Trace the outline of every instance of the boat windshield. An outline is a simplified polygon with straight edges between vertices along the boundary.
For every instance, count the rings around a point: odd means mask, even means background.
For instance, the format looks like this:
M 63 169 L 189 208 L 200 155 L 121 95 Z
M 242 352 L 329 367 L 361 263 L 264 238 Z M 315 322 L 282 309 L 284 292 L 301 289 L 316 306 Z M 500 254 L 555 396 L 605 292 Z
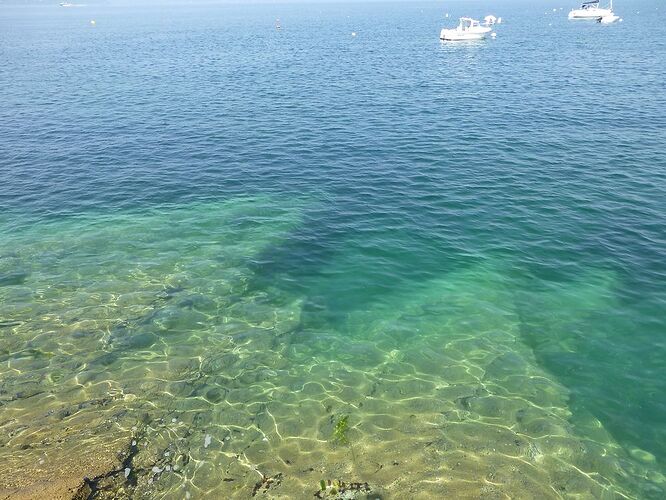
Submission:
M 467 28 L 472 26 L 474 20 L 470 18 L 464 17 L 462 18 L 460 18 L 460 24 L 463 28 Z

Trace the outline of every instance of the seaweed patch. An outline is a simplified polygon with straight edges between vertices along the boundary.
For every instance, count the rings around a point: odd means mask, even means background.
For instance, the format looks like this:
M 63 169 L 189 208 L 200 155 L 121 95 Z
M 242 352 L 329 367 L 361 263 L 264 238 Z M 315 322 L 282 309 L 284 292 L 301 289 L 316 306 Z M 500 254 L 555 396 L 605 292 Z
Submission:
M 252 493 L 252 497 L 256 496 L 263 488 L 264 493 L 271 488 L 280 484 L 281 484 L 283 476 L 281 472 L 273 476 L 262 475 L 262 480 L 257 482 L 253 488 Z
M 347 483 L 337 480 L 328 480 L 321 480 L 319 486 L 319 490 L 314 493 L 314 497 L 322 499 L 326 498 L 331 499 L 355 499 L 360 494 L 372 492 L 371 488 L 367 482 L 353 482 Z

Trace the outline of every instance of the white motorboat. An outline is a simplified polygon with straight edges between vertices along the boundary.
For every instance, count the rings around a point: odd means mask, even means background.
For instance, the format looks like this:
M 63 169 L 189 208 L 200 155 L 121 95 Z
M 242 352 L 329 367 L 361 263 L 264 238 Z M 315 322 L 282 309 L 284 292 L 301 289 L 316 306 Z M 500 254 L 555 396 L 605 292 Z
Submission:
M 609 7 L 605 8 L 600 7 L 600 0 L 590 0 L 581 4 L 580 8 L 571 10 L 568 15 L 569 20 L 578 19 L 596 20 L 613 14 L 612 9 L 612 0 L 610 2 Z
M 484 38 L 491 30 L 491 28 L 482 26 L 478 21 L 468 17 L 463 17 L 459 19 L 459 24 L 456 28 L 450 29 L 443 28 L 440 33 L 440 39 L 447 41 L 480 40 Z
M 496 24 L 500 24 L 502 23 L 502 19 L 501 17 L 497 17 L 491 14 L 484 17 L 484 25 L 487 26 L 491 26 Z

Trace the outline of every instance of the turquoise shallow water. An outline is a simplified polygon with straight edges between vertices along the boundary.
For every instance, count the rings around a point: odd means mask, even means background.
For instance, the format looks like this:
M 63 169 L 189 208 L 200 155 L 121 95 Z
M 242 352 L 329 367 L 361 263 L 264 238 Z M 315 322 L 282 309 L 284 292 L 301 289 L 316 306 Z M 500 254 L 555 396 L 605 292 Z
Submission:
M 490 497 L 551 498 L 663 498 L 666 494 L 666 339 L 666 174 L 663 151 L 666 147 L 666 40 L 659 1 L 615 5 L 625 22 L 611 26 L 566 21 L 567 7 L 554 2 L 472 3 L 127 6 L 3 6 L 0 15 L 0 331 L 0 492 L 35 496 L 44 487 L 77 488 L 86 476 L 94 497 L 313 497 L 322 479 L 343 481 L 354 495 L 391 498 Z M 441 44 L 436 36 L 450 15 L 503 15 L 497 39 L 473 44 Z

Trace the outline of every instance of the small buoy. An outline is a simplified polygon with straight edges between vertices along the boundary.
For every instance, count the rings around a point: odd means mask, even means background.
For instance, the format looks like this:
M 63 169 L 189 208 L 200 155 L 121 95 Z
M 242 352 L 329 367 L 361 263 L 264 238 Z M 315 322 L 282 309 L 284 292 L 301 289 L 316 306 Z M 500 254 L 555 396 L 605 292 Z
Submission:
M 491 35 L 492 38 L 496 38 L 497 35 L 498 34 L 493 32 Z
M 357 36 L 356 35 L 356 32 L 352 32 L 351 35 L 353 37 Z
M 95 20 L 91 20 L 90 23 L 90 24 L 94 26 L 95 24 L 96 26 L 96 22 Z
M 449 18 L 449 13 L 446 13 L 445 16 L 445 18 Z

